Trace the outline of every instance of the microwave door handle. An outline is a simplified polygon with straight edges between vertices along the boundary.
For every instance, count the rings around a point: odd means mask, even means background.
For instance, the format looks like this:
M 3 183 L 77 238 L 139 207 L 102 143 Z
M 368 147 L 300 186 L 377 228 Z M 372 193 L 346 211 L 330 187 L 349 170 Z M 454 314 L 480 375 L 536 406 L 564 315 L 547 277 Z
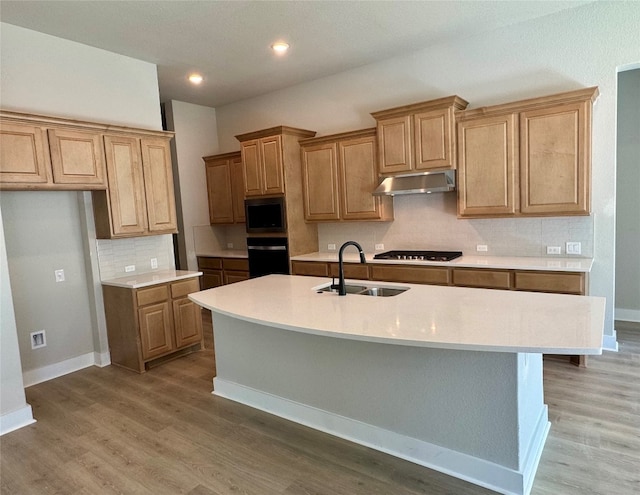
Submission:
M 286 251 L 286 246 L 252 246 L 250 245 L 246 248 L 250 250 L 269 251 Z

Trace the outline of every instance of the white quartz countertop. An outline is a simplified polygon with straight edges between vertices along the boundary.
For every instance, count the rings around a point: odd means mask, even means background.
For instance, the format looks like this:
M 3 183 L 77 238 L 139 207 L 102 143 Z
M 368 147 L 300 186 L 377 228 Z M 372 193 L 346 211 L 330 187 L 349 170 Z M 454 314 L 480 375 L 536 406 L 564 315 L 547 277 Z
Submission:
M 202 272 L 196 271 L 174 270 L 161 270 L 140 274 L 133 274 L 128 276 L 100 281 L 104 285 L 108 285 L 129 288 L 139 288 L 189 278 L 201 276 Z
M 305 333 L 357 340 L 414 346 L 477 351 L 573 354 L 601 354 L 603 333 L 605 298 L 595 297 L 381 282 L 352 281 L 352 284 L 410 288 L 406 292 L 390 297 L 377 297 L 354 294 L 343 296 L 327 292 L 318 293 L 317 289 L 331 283 L 331 278 L 277 275 L 270 275 L 190 294 L 189 298 L 203 307 L 247 321 Z
M 216 250 L 198 251 L 195 256 L 202 257 L 212 257 L 235 258 L 248 258 L 248 254 L 246 250 L 234 250 L 229 249 L 225 250 Z
M 509 257 L 464 255 L 451 261 L 446 262 L 430 261 L 382 260 L 374 259 L 374 254 L 366 254 L 366 263 L 377 263 L 407 265 L 465 267 L 495 269 L 507 269 L 553 271 L 586 272 L 590 272 L 593 264 L 593 258 L 541 257 Z M 338 253 L 316 253 L 294 256 L 290 259 L 297 261 L 333 262 L 338 262 Z M 359 257 L 355 249 L 350 248 L 343 253 L 345 262 L 359 263 Z

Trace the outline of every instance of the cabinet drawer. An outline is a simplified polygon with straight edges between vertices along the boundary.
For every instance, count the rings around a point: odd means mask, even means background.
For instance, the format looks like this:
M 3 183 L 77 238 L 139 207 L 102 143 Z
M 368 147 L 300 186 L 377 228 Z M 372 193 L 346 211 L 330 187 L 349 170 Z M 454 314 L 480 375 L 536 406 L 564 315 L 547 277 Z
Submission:
M 243 281 L 249 279 L 249 273 L 244 271 L 224 271 L 224 284 L 231 284 L 237 282 Z
M 444 267 L 397 266 L 393 265 L 383 265 L 373 264 L 370 266 L 371 280 L 412 283 L 421 284 L 448 285 L 450 280 L 449 269 Z
M 586 291 L 585 280 L 585 273 L 553 272 L 529 272 L 519 271 L 515 273 L 515 290 L 573 294 L 584 295 Z
M 457 286 L 476 287 L 500 289 L 511 289 L 511 273 L 508 271 L 504 271 L 484 269 L 462 269 L 456 268 L 452 270 L 453 284 Z
M 138 289 L 136 291 L 137 302 L 138 306 L 142 306 L 154 303 L 165 301 L 169 300 L 169 294 L 167 285 L 157 285 L 148 288 Z
M 248 259 L 236 258 L 223 258 L 222 260 L 223 270 L 242 271 L 249 271 Z
M 182 280 L 171 283 L 171 294 L 172 298 L 176 298 L 183 297 L 191 293 L 196 292 L 200 290 L 198 278 L 190 278 L 188 279 Z
M 218 270 L 222 269 L 222 258 L 206 257 L 198 257 L 197 260 L 199 270 L 206 269 L 218 269 Z
M 292 261 L 292 272 L 294 275 L 313 276 L 321 276 L 325 277 L 329 275 L 329 270 L 327 264 L 323 262 L 308 262 Z
M 367 264 L 350 263 L 346 264 L 345 262 L 344 267 L 344 272 L 345 278 L 368 280 L 369 278 L 369 268 Z M 329 275 L 332 277 L 339 277 L 339 263 L 329 263 Z

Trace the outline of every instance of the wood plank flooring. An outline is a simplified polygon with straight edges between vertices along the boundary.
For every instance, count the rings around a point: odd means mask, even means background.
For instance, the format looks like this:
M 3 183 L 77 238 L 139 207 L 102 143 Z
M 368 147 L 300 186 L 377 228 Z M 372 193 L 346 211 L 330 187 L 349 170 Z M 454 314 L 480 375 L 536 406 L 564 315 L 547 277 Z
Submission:
M 480 495 L 494 492 L 211 395 L 214 369 L 210 318 L 205 317 L 206 350 L 172 361 L 140 375 L 113 366 L 102 368 L 91 367 L 26 389 L 37 423 L 0 437 L 0 484 L 2 494 L 175 494 L 208 495 L 236 494 L 257 495 L 375 495 L 379 494 Z M 545 358 L 545 397 L 552 426 L 533 487 L 532 495 L 628 495 L 640 493 L 640 325 L 617 325 L 620 352 L 590 358 L 588 369 L 571 366 L 566 359 Z

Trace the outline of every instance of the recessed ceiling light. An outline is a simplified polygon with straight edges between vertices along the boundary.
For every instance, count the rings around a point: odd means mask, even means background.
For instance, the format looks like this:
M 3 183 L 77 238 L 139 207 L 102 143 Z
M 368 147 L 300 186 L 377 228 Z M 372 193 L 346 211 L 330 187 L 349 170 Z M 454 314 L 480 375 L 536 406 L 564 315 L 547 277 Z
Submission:
M 193 73 L 188 76 L 188 79 L 192 84 L 197 85 L 201 84 L 203 80 L 203 76 L 199 75 L 201 74 Z
M 289 48 L 289 44 L 288 44 L 284 42 L 276 42 L 271 45 L 272 50 L 276 53 L 278 54 L 282 54 L 286 52 Z

